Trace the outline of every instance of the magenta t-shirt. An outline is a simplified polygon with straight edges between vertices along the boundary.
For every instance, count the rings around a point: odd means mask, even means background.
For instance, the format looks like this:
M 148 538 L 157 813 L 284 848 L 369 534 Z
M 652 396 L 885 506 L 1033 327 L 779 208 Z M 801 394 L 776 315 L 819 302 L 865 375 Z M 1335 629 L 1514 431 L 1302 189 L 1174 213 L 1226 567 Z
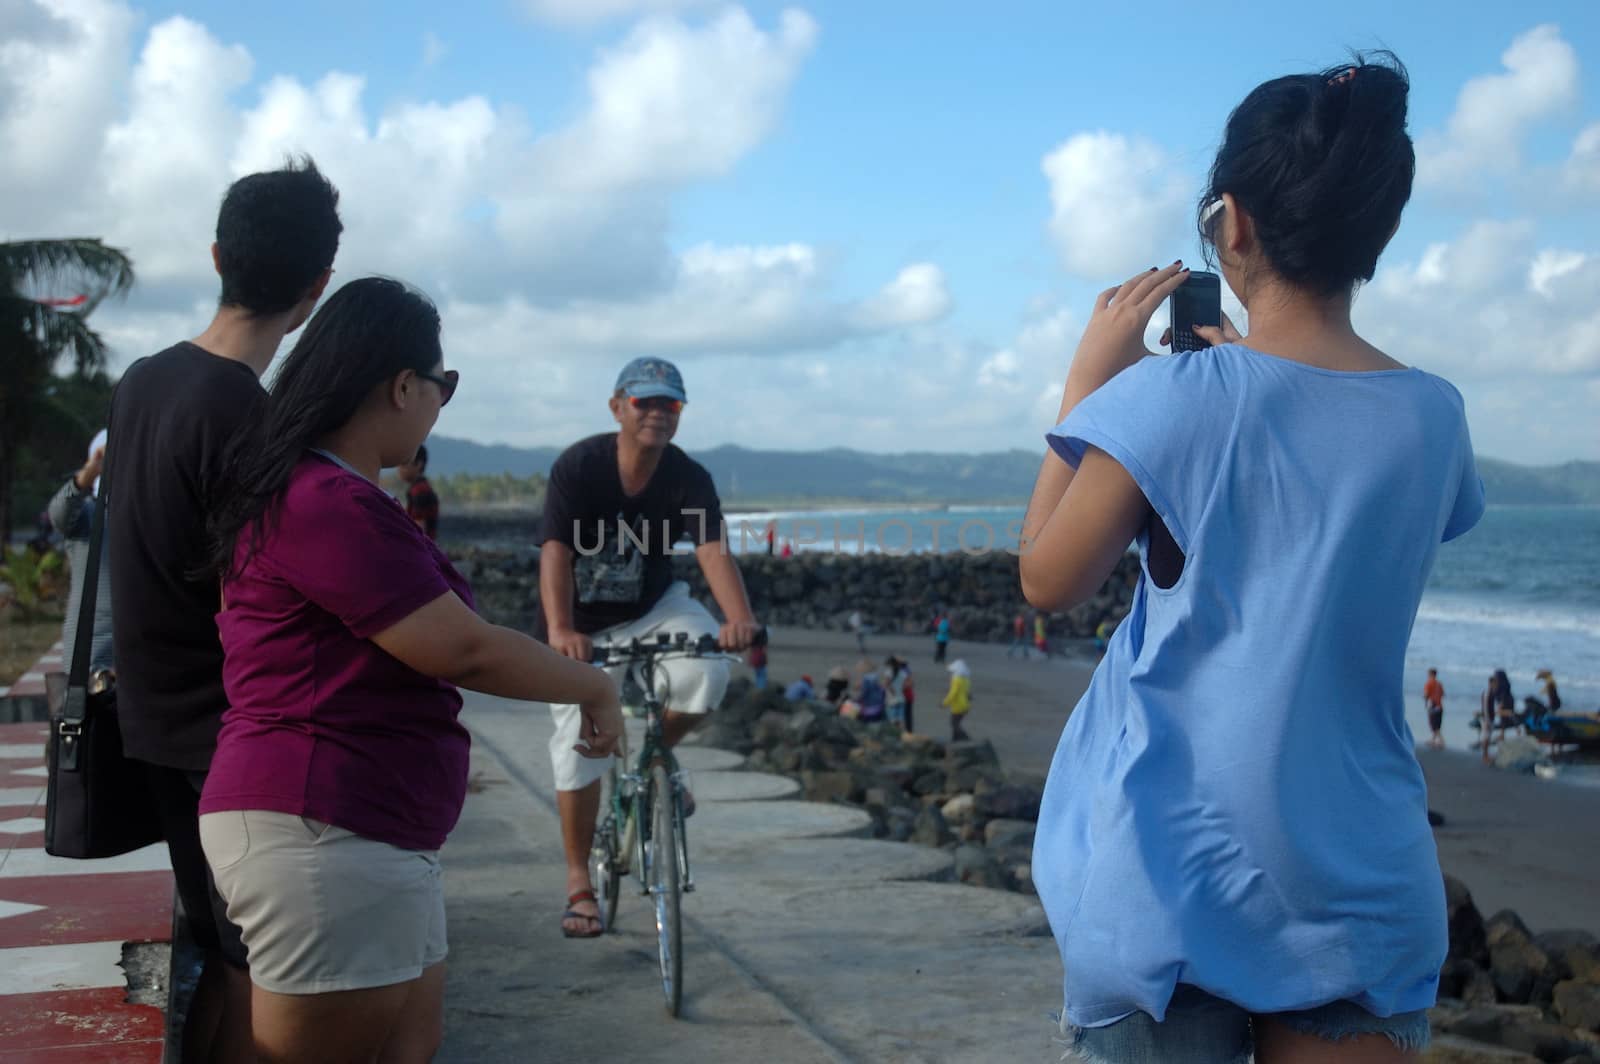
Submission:
M 438 850 L 460 815 L 468 776 L 469 734 L 457 719 L 463 701 L 453 685 L 421 674 L 382 650 L 369 639 L 451 590 L 472 607 L 471 588 L 393 498 L 365 479 L 318 455 L 308 455 L 296 466 L 276 517 L 243 571 L 223 584 L 226 607 L 218 616 L 228 702 L 199 811 L 264 810 L 314 818 L 401 848 Z

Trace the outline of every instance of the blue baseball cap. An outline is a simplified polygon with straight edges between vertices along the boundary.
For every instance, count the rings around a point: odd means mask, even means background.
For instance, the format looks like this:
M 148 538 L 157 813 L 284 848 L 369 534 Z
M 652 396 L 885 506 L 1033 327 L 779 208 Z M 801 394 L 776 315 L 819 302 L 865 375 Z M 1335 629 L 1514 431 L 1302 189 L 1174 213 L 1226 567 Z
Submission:
M 684 402 L 688 402 L 681 375 L 673 364 L 662 359 L 642 356 L 631 361 L 620 372 L 613 392 L 620 392 L 631 398 L 668 397 Z

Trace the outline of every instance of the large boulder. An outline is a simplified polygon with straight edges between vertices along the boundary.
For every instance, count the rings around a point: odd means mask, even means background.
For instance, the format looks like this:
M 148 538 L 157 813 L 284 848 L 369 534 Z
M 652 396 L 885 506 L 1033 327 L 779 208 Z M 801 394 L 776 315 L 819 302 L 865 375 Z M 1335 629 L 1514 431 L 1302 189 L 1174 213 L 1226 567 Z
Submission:
M 1572 980 L 1568 980 L 1557 984 L 1553 992 L 1554 1012 L 1567 1026 L 1600 1033 L 1600 985 Z
M 1502 910 L 1489 919 L 1485 928 L 1490 957 L 1490 974 L 1503 1000 L 1513 1003 L 1548 1002 L 1555 980 L 1550 957 L 1535 942 L 1532 934 L 1516 913 L 1510 910 Z
M 1434 1038 L 1420 1056 L 1420 1064 L 1538 1064 L 1538 1058 L 1516 1051 L 1452 1035 L 1442 1035 Z
M 1562 979 L 1569 979 L 1600 985 L 1600 941 L 1590 932 L 1579 930 L 1559 930 L 1539 934 L 1535 938 L 1536 944 L 1548 954 L 1555 963 Z
M 1040 812 L 1041 794 L 1032 788 L 1008 784 L 975 794 L 975 807 L 979 817 L 1037 821 Z
M 908 841 L 933 847 L 941 847 L 952 841 L 952 835 L 948 825 L 938 807 L 929 805 L 921 809 L 913 825 Z
M 832 770 L 818 771 L 807 770 L 800 773 L 800 781 L 803 795 L 807 800 L 821 802 L 848 802 L 858 800 L 862 795 L 855 777 L 849 772 Z
M 789 714 L 785 724 L 785 730 L 790 741 L 802 744 L 811 743 L 821 735 L 823 728 L 818 716 L 812 709 L 802 707 Z
M 1007 885 L 1005 873 L 1000 864 L 983 846 L 974 844 L 963 844 L 955 850 L 955 874 L 960 881 L 969 885 L 1004 889 Z
M 768 748 L 777 744 L 785 737 L 791 715 L 782 712 L 768 710 L 756 719 L 750 733 L 753 740 L 758 747 Z
M 1031 850 L 1036 828 L 1035 823 L 1027 820 L 1002 818 L 989 821 L 984 828 L 984 841 L 990 848 L 1004 848 L 1019 847 Z
M 1582 1039 L 1566 1028 L 1547 1020 L 1540 1009 L 1530 1006 L 1502 1006 L 1477 1007 L 1440 1019 L 1437 1025 L 1440 1032 L 1499 1046 L 1529 1055 L 1541 1061 L 1562 1062 L 1572 1057 L 1584 1058 L 1588 1047 Z
M 956 742 L 949 744 L 944 751 L 948 770 L 954 773 L 971 766 L 1000 766 L 999 758 L 990 740 Z
M 974 797 L 970 794 L 958 794 L 951 798 L 941 807 L 941 811 L 946 821 L 953 824 L 964 824 L 973 821 L 976 815 Z
M 1445 874 L 1444 881 L 1446 894 L 1449 946 L 1448 959 L 1461 960 L 1480 967 L 1487 967 L 1490 961 L 1483 920 L 1473 901 L 1470 891 L 1459 879 Z

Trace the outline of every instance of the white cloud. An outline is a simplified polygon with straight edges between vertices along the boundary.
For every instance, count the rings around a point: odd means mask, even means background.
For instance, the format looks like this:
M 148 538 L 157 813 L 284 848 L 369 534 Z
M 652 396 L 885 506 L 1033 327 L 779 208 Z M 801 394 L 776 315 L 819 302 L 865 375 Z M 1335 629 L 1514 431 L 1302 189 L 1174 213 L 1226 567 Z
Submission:
M 1528 284 L 1533 291 L 1549 299 L 1557 298 L 1557 289 L 1563 279 L 1584 267 L 1591 260 L 1588 254 L 1576 251 L 1549 248 L 1540 250 L 1534 257 L 1529 268 Z
M 1507 174 L 1517 170 L 1521 162 L 1522 146 L 1534 126 L 1573 107 L 1579 99 L 1580 81 L 1578 55 L 1554 24 L 1544 24 L 1517 36 L 1500 59 L 1505 71 L 1470 79 L 1463 87 L 1444 131 L 1421 136 L 1418 143 L 1418 184 L 1422 187 L 1479 187 L 1484 173 Z
M 1572 149 L 1561 170 L 1562 182 L 1566 190 L 1579 196 L 1592 206 L 1600 194 L 1600 122 L 1585 127 L 1575 138 Z
M 695 10 L 716 6 L 726 0 L 522 0 L 521 6 L 532 16 L 540 20 L 566 25 L 583 25 L 632 16 Z
M 1593 378 L 1600 369 L 1600 257 L 1566 249 L 1538 247 L 1531 220 L 1474 222 L 1454 240 L 1430 246 L 1418 260 L 1383 267 L 1357 300 L 1354 319 L 1365 335 L 1397 359 L 1447 376 L 1510 383 L 1533 376 Z
M 604 54 L 588 76 L 590 106 L 582 121 L 539 144 L 539 182 L 565 188 L 620 187 L 721 176 L 765 137 L 775 123 L 792 82 L 817 39 L 816 23 L 800 10 L 785 10 L 774 33 L 763 32 L 742 9 L 732 8 L 705 26 L 694 28 L 669 19 L 652 20 L 637 27 L 620 46 Z
M 1074 135 L 1043 158 L 1042 168 L 1049 182 L 1052 210 L 1049 231 L 1069 272 L 1099 280 L 1109 277 L 1121 279 L 1147 264 L 1152 250 L 1169 246 L 1175 234 L 1181 233 L 1190 197 L 1188 184 L 1159 146 L 1144 138 L 1102 131 Z
M 479 96 L 393 104 L 372 115 L 363 76 L 334 69 L 311 82 L 269 73 L 246 107 L 233 102 L 253 81 L 253 60 L 243 46 L 227 45 L 193 19 L 167 18 L 150 29 L 135 62 L 127 56 L 132 15 L 112 0 L 26 0 L 35 28 L 0 45 L 0 84 L 40 82 L 68 103 L 49 139 L 77 145 L 71 155 L 25 150 L 45 131 L 46 114 L 31 94 L 0 96 L 0 155 L 35 165 L 35 174 L 13 165 L 0 176 L 0 229 L 30 234 L 46 201 L 51 213 L 131 251 L 142 283 L 129 307 L 110 319 L 110 334 L 140 355 L 151 332 L 137 323 L 141 309 L 164 327 L 215 297 L 209 253 L 215 206 L 232 178 L 279 165 L 290 152 L 308 152 L 339 188 L 346 231 L 337 267 L 343 278 L 377 271 L 404 277 L 438 296 L 449 320 L 489 338 L 486 371 L 537 349 L 543 357 L 795 350 L 931 322 L 951 305 L 941 270 L 929 262 L 910 263 L 879 291 L 854 300 L 830 294 L 830 276 L 809 245 L 697 246 L 679 257 L 666 249 L 671 197 L 680 186 L 726 173 L 769 134 L 817 34 L 813 20 L 788 10 L 769 33 L 735 7 L 694 28 L 668 18 L 650 19 L 599 56 L 587 78 L 590 99 L 570 125 L 534 137 L 509 107 Z M 436 56 L 443 46 L 428 34 L 423 49 Z M 484 323 L 500 313 L 511 326 Z
M 853 318 L 866 329 L 891 328 L 928 322 L 944 317 L 952 306 L 943 271 L 933 263 L 918 263 L 906 267 L 876 295 L 862 304 Z

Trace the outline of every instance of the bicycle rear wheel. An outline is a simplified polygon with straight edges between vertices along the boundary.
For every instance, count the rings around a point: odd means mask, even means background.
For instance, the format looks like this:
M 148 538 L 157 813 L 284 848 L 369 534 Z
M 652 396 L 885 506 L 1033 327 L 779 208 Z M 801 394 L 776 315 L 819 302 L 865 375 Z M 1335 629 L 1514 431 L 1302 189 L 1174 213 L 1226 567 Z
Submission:
M 663 991 L 669 1015 L 678 1016 L 682 996 L 681 889 L 674 797 L 670 778 L 664 765 L 657 764 L 651 768 L 649 793 L 651 834 L 646 848 L 647 880 L 654 905 L 658 935 L 658 952 Z

